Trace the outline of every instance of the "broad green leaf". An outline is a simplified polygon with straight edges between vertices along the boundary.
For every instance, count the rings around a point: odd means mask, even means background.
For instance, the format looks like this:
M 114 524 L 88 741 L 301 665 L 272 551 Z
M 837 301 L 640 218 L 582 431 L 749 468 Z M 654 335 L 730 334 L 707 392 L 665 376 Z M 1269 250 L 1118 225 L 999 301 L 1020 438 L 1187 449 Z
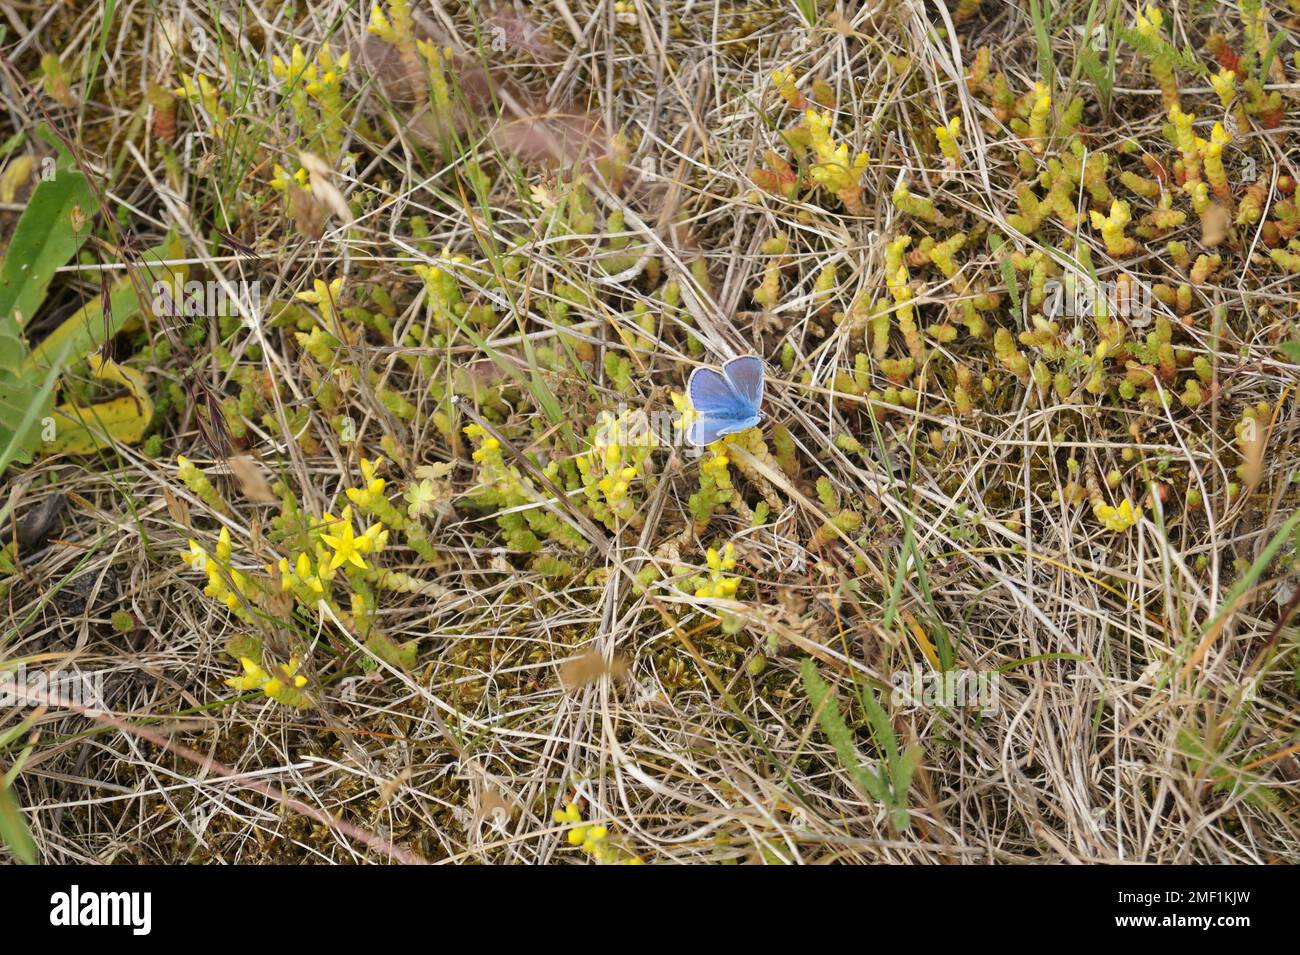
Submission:
M 86 226 L 92 214 L 92 193 L 84 177 L 75 170 L 60 168 L 52 179 L 42 181 L 33 192 L 15 230 L 0 271 L 0 330 L 14 336 L 30 320 L 42 303 L 55 272 L 73 256 L 90 233 Z M 74 215 L 79 218 L 80 233 L 74 225 Z
M 0 375 L 0 476 L 13 461 L 27 462 L 39 443 L 41 420 L 49 411 L 58 378 L 60 361 L 42 376 L 35 374 L 28 374 L 16 379 L 6 381 Z M 18 422 L 12 428 L 8 422 Z
M 114 336 L 130 321 L 141 313 L 141 305 L 136 287 L 128 277 L 115 284 L 110 292 L 110 315 L 106 324 L 103 314 L 103 296 L 96 296 L 61 324 L 32 350 L 24 364 L 24 370 L 29 371 L 39 367 L 49 367 L 51 359 L 66 348 L 69 355 L 76 356 L 84 355 Z M 158 265 L 165 260 L 179 258 L 183 252 L 183 245 L 178 239 L 145 252 L 146 295 L 152 296 L 154 283 L 161 281 L 170 284 L 178 280 L 183 281 L 188 271 L 185 265 L 169 266 Z M 3 369 L 2 344 L 0 339 L 0 369 Z
M 26 347 L 20 336 L 0 329 L 0 381 L 18 377 L 27 355 Z
M 35 158 L 30 154 L 24 154 L 17 157 L 8 163 L 0 175 L 0 202 L 9 203 L 14 202 L 19 189 L 30 181 L 32 172 L 35 167 Z
M 154 405 L 148 393 L 146 376 L 142 373 L 92 355 L 90 361 L 92 373 L 95 377 L 125 385 L 130 393 L 125 396 L 97 403 L 89 407 L 70 404 L 59 405 L 54 414 L 56 431 L 53 439 L 44 443 L 42 448 L 48 453 L 69 453 L 85 455 L 116 443 L 133 444 L 140 441 L 153 415 Z

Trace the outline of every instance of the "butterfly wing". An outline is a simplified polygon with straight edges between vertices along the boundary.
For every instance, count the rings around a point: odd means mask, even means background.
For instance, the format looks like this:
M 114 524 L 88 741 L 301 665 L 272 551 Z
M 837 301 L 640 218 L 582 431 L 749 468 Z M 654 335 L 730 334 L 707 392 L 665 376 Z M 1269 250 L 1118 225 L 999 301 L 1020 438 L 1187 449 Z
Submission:
M 757 400 L 750 400 L 754 387 L 753 369 L 741 369 L 741 380 L 747 391 L 738 390 L 730 375 L 707 368 L 698 368 L 693 371 L 688 382 L 688 396 L 698 416 L 688 431 L 687 438 L 691 443 L 700 446 L 709 444 L 726 435 L 742 432 L 758 424 L 761 418 L 758 408 L 762 390 L 762 365 L 754 358 L 757 368 Z M 724 370 L 733 363 L 739 359 L 733 359 Z
M 739 406 L 738 397 L 727 378 L 715 369 L 701 367 L 694 370 L 688 381 L 687 392 L 692 406 L 702 416 L 713 415 L 734 416 Z
M 758 412 L 762 401 L 764 390 L 764 369 L 761 359 L 756 356 L 750 355 L 733 358 L 722 366 L 723 373 L 733 389 L 750 407 L 754 413 Z
M 697 418 L 688 429 L 687 439 L 691 444 L 702 447 L 712 443 L 727 435 L 739 433 L 757 425 L 762 418 L 756 414 L 745 418 L 727 418 L 704 416 Z
M 757 409 L 750 408 L 749 401 L 737 391 L 727 376 L 710 368 L 696 368 L 686 383 L 686 392 L 697 416 L 686 434 L 686 440 L 699 446 L 712 443 L 728 434 L 736 434 L 758 424 Z

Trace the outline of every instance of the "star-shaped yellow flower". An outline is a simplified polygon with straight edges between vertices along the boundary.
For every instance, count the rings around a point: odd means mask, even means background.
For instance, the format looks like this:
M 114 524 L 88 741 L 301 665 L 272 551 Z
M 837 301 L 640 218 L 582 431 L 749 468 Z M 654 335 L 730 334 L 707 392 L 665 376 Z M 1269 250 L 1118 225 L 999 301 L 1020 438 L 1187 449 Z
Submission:
M 368 569 L 361 555 L 362 551 L 358 546 L 358 540 L 355 534 L 351 519 L 350 508 L 344 512 L 341 532 L 335 535 L 322 534 L 322 540 L 335 551 L 329 565 L 332 570 L 338 568 L 346 563 L 351 563 L 361 569 Z

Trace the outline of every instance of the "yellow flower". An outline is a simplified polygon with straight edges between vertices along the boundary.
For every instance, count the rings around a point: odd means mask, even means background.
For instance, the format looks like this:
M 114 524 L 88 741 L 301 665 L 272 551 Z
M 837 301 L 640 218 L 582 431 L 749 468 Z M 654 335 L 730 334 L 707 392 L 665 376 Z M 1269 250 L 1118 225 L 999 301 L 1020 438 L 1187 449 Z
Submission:
M 374 524 L 367 527 L 361 536 L 357 540 L 357 549 L 364 554 L 377 553 L 383 550 L 386 545 L 389 531 L 380 524 Z
M 791 107 L 802 108 L 807 102 L 798 89 L 792 71 L 778 69 L 772 73 L 771 79 L 779 94 Z
M 273 75 L 280 79 L 284 80 L 297 77 L 306 73 L 308 66 L 305 55 L 300 45 L 295 43 L 292 49 L 291 58 L 288 64 L 278 55 L 273 56 L 271 68 Z M 310 76 L 315 76 L 314 66 L 311 70 Z
M 270 182 L 271 187 L 282 192 L 287 191 L 291 184 L 303 190 L 310 191 L 307 171 L 300 167 L 295 173 L 291 174 L 281 165 L 277 164 L 274 167 L 273 177 Z M 312 293 L 298 293 L 302 295 L 307 295 Z
M 608 826 L 596 824 L 584 824 L 581 812 L 575 803 L 570 802 L 561 810 L 557 810 L 552 817 L 557 824 L 571 826 L 566 837 L 569 844 L 580 849 L 599 864 L 643 864 L 643 860 L 625 848 L 619 848 L 610 843 Z
M 240 661 L 243 671 L 242 676 L 226 679 L 226 684 L 237 690 L 243 691 L 256 690 L 264 686 L 270 677 L 262 667 L 246 657 L 241 657 Z
M 576 824 L 581 822 L 581 813 L 576 803 L 568 802 L 562 810 L 556 810 L 553 815 L 554 821 L 558 824 Z
M 288 684 L 295 689 L 302 689 L 308 682 L 306 677 L 298 673 L 301 661 L 296 657 L 291 657 L 288 663 L 278 669 L 277 675 L 271 676 L 266 681 L 262 687 L 263 691 L 268 697 L 277 698 Z
M 307 698 L 296 692 L 306 686 L 308 678 L 298 673 L 301 662 L 295 655 L 284 666 L 275 668 L 275 673 L 268 672 L 263 666 L 246 657 L 241 657 L 240 661 L 243 672 L 240 676 L 226 679 L 225 684 L 242 692 L 261 690 L 268 697 L 291 706 L 304 706 Z
M 282 557 L 274 566 L 278 568 L 282 592 L 288 592 L 291 588 L 293 581 L 292 572 L 287 558 Z M 268 573 L 272 571 L 272 566 L 268 564 Z
M 207 553 L 198 542 L 191 539 L 188 543 L 188 550 L 181 552 L 181 559 L 185 564 L 193 569 L 200 570 L 206 570 L 208 559 Z
M 216 550 L 216 556 L 219 560 L 228 562 L 232 555 L 232 543 L 228 527 L 223 527 L 219 535 Z
M 1163 13 L 1153 4 L 1147 6 L 1145 17 L 1140 9 L 1136 16 L 1135 26 L 1138 33 L 1148 37 L 1158 37 L 1163 23 Z
M 367 31 L 371 34 L 394 44 L 397 40 L 392 27 L 379 4 L 375 2 L 372 6 L 370 19 L 367 26 Z
M 350 506 L 344 510 L 341 521 L 342 529 L 340 533 L 333 535 L 322 534 L 322 540 L 335 551 L 329 564 L 330 570 L 335 570 L 346 563 L 350 563 L 363 570 L 368 568 L 361 555 L 364 551 L 360 547 L 370 547 L 370 543 L 358 546 L 359 541 L 354 531 Z
M 733 569 L 736 565 L 735 548 L 733 542 L 728 542 L 723 549 L 721 563 L 721 570 L 728 571 Z
M 727 467 L 729 463 L 729 459 L 724 451 L 719 448 L 712 456 L 701 463 L 701 470 L 706 473 L 716 478 L 725 477 L 727 473 Z
M 706 563 L 709 571 L 708 576 L 695 578 L 696 587 L 695 596 L 705 598 L 733 599 L 738 591 L 739 578 L 726 576 L 726 572 L 734 569 L 736 565 L 735 546 L 729 541 L 720 552 L 714 548 L 708 548 L 706 552 Z
M 851 161 L 847 144 L 835 144 L 831 132 L 834 121 L 831 112 L 808 109 L 805 113 L 804 124 L 809 133 L 811 147 L 818 161 L 812 168 L 811 173 L 813 180 L 834 193 L 855 188 L 869 161 L 867 153 L 858 153 Z
M 298 292 L 295 297 L 300 300 L 315 304 L 327 303 L 338 300 L 342 290 L 342 278 L 326 283 L 318 279 L 313 281 L 313 290 Z
M 360 467 L 364 478 L 369 486 L 379 479 L 382 487 L 382 480 L 377 477 L 377 472 L 384 462 L 384 458 L 381 455 L 372 461 L 362 457 L 360 463 Z
M 1125 498 L 1118 507 L 1105 504 L 1094 505 L 1094 516 L 1109 530 L 1115 532 L 1122 532 L 1134 526 L 1141 520 L 1143 512 L 1141 507 L 1135 507 L 1129 499 Z
M 324 589 L 323 584 L 318 575 L 313 574 L 309 557 L 305 552 L 301 552 L 297 558 L 295 571 L 298 579 L 302 584 L 317 593 L 323 593 Z
M 605 841 L 608 836 L 608 828 L 602 825 L 589 826 L 582 830 L 584 836 L 580 841 L 582 850 L 603 862 L 608 849 Z

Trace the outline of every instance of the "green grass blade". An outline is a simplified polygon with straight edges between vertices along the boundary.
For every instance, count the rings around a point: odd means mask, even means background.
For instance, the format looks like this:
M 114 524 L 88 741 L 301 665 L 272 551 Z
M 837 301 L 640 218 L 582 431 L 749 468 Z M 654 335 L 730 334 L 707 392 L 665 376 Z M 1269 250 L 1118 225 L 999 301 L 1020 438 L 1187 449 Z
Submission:
M 0 840 L 18 860 L 26 864 L 35 864 L 37 860 L 37 852 L 36 847 L 21 811 L 8 785 L 0 773 Z

